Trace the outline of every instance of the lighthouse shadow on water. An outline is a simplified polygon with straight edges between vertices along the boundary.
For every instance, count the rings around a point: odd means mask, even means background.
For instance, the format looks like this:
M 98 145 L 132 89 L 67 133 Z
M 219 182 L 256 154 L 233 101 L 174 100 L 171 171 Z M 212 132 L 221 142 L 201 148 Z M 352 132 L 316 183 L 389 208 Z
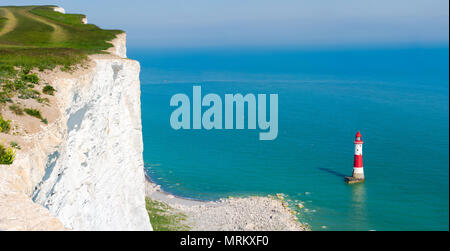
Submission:
M 345 178 L 346 176 L 347 175 L 338 172 L 334 170 L 327 168 L 326 168 L 320 167 L 322 168 L 317 168 L 322 171 L 327 172 L 341 178 Z

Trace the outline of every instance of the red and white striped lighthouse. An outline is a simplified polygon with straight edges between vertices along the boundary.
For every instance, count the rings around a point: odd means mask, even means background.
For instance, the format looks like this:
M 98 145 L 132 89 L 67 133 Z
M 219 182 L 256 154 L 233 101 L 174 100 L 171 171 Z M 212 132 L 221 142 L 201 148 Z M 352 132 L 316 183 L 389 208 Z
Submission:
M 364 180 L 363 160 L 363 156 L 362 149 L 363 142 L 361 133 L 358 131 L 355 137 L 355 142 L 354 140 L 355 148 L 354 159 L 353 178 L 361 180 Z

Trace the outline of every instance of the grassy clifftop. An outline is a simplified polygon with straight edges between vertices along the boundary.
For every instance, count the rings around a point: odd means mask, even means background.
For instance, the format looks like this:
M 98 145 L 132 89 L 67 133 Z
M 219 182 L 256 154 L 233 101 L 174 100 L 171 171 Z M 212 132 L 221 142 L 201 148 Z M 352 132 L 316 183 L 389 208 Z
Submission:
M 64 14 L 54 11 L 54 6 L 0 6 L 0 67 L 4 70 L 13 66 L 43 69 L 51 69 L 58 65 L 62 65 L 67 68 L 82 61 L 88 54 L 101 53 L 112 45 L 107 42 L 111 40 L 118 34 L 123 32 L 119 30 L 104 30 L 92 24 L 83 24 L 82 19 L 86 16 L 78 14 Z

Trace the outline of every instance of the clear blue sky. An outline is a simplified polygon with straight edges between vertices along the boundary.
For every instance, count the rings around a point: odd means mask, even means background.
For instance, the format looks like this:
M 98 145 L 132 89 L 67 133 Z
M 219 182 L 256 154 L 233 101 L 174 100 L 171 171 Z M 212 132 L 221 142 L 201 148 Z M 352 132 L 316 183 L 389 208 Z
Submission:
M 238 0 L 91 0 L 63 0 L 41 1 L 1 0 L 1 5 L 55 4 L 64 7 L 67 12 L 87 14 L 89 22 L 105 28 L 119 28 L 127 31 L 129 46 L 150 47 L 160 48 L 165 47 L 196 47 L 283 46 L 306 47 L 317 46 L 321 47 L 360 46 L 381 46 L 404 45 L 415 46 L 448 44 L 449 32 L 449 0 L 443 0 Z

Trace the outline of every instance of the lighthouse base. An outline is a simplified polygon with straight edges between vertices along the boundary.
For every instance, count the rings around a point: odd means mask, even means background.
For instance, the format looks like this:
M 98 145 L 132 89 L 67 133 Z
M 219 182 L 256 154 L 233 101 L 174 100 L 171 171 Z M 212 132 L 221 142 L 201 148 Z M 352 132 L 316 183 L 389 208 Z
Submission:
M 346 176 L 344 179 L 345 182 L 349 184 L 353 184 L 366 182 L 365 181 L 365 180 L 363 177 L 362 179 L 353 177 L 354 176 Z

